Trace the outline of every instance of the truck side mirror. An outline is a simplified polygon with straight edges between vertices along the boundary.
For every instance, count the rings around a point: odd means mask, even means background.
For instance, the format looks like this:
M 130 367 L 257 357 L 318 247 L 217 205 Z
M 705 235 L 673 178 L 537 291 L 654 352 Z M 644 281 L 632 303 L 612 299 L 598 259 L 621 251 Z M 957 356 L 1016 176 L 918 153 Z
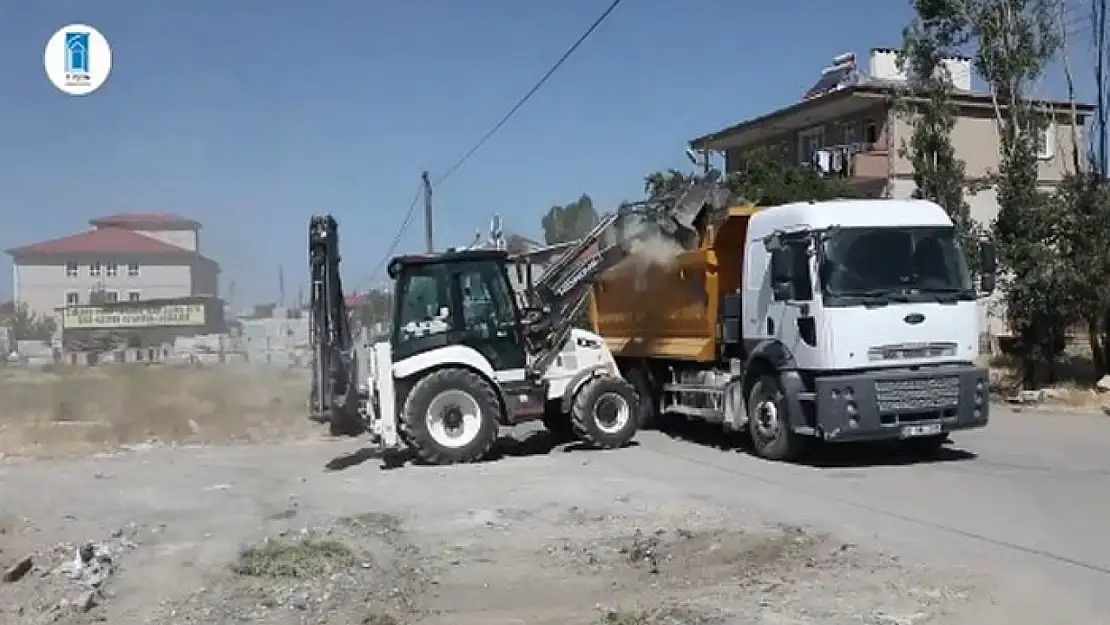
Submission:
M 981 273 L 980 282 L 980 287 L 984 294 L 989 294 L 993 292 L 996 287 L 997 273 L 997 267 L 996 250 L 992 241 L 982 241 L 979 248 Z

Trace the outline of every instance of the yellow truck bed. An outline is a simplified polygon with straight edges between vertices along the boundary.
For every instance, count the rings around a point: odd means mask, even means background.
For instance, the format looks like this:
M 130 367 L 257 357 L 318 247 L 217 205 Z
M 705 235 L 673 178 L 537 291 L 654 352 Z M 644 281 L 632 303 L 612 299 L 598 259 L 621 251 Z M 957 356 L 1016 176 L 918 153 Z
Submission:
M 614 356 L 707 362 L 717 359 L 717 327 L 721 297 L 740 288 L 748 220 L 757 208 L 750 206 L 732 207 L 727 217 L 704 232 L 698 249 L 684 252 L 666 264 L 648 263 L 635 255 L 604 274 L 593 289 L 589 312 L 592 326 L 605 339 Z

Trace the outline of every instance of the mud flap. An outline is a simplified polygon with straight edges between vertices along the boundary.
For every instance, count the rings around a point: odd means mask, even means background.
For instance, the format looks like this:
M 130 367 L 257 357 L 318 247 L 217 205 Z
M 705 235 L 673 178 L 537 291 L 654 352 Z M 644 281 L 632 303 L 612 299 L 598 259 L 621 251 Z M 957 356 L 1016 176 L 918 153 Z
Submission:
M 802 395 L 805 391 L 805 386 L 800 374 L 794 370 L 787 370 L 779 373 L 779 383 L 785 398 L 788 419 L 791 430 L 796 433 L 811 436 L 816 434 L 816 429 L 806 423 L 805 415 L 802 405 Z

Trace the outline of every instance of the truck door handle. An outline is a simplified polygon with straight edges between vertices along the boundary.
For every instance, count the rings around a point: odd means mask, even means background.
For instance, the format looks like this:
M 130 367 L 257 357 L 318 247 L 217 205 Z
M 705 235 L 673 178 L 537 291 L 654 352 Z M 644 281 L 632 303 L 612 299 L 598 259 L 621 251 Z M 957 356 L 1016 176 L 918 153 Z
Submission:
M 773 335 L 775 326 L 773 320 L 769 317 L 767 317 L 766 321 L 767 335 Z

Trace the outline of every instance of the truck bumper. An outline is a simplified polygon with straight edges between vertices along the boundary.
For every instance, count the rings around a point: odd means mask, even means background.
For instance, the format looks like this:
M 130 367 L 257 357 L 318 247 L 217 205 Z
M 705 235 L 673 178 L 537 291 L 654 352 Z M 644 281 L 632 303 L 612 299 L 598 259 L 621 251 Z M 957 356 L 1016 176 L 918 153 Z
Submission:
M 964 366 L 927 368 L 914 371 L 873 371 L 856 374 L 818 377 L 814 379 L 814 411 L 812 419 L 818 436 L 829 442 L 884 440 L 940 435 L 954 431 L 986 427 L 988 422 L 990 405 L 988 370 L 968 365 Z

